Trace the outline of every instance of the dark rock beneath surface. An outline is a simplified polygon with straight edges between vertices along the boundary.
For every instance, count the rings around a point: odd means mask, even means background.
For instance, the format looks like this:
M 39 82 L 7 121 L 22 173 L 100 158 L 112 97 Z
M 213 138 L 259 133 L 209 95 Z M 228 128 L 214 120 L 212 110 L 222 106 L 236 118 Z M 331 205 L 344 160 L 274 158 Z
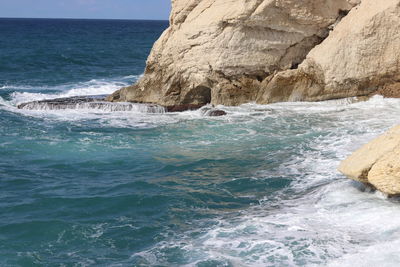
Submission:
M 190 110 L 196 110 L 205 105 L 201 104 L 197 105 L 191 104 L 185 104 L 183 105 L 178 105 L 170 106 L 166 107 L 167 111 L 170 112 L 180 112 Z
M 95 96 L 77 96 L 65 98 L 60 98 L 43 100 L 24 103 L 17 105 L 18 109 L 33 110 L 55 110 L 78 109 L 91 109 L 110 112 L 125 111 L 133 111 L 145 113 L 165 113 L 166 109 L 162 106 L 151 104 L 129 103 L 125 102 L 115 103 L 105 101 L 105 95 L 97 95 Z
M 220 116 L 224 116 L 228 114 L 226 112 L 222 110 L 217 109 L 215 110 L 211 110 L 206 114 L 209 116 L 213 117 Z
M 215 117 L 220 116 L 224 116 L 228 114 L 224 111 L 219 109 L 217 109 L 210 107 L 203 107 L 201 110 L 202 114 L 205 116 Z
M 95 96 L 78 96 L 63 98 L 49 99 L 34 101 L 20 104 L 16 107 L 19 109 L 27 109 L 32 110 L 39 109 L 37 110 L 47 109 L 51 110 L 62 109 L 73 109 L 80 105 L 84 104 L 98 102 L 96 103 L 100 103 L 105 100 L 106 95 L 99 95 Z
M 144 103 L 116 102 L 108 102 L 105 95 L 96 95 L 94 96 L 77 96 L 62 98 L 40 100 L 19 104 L 17 109 L 34 110 L 46 110 L 91 109 L 111 112 L 116 111 L 136 111 L 146 113 L 180 112 L 190 110 L 196 110 L 201 108 L 203 115 L 212 117 L 228 115 L 225 111 L 208 106 L 200 105 L 182 105 L 163 107 L 159 105 Z

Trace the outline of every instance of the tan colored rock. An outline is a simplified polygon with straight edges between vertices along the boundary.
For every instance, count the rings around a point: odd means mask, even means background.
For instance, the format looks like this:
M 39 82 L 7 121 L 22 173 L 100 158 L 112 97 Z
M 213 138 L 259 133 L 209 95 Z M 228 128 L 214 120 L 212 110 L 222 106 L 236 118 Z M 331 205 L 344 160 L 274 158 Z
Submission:
M 297 99 L 291 91 L 287 93 L 285 79 L 279 78 L 280 84 L 274 83 L 272 91 L 277 97 L 271 98 L 265 90 L 277 72 L 297 67 L 314 47 L 326 38 L 331 28 L 359 1 L 355 0 L 191 0 L 173 0 L 169 27 L 155 44 L 148 59 L 144 77 L 137 84 L 118 91 L 107 99 L 113 101 L 126 101 L 149 102 L 171 107 L 176 106 L 199 106 L 210 102 L 214 104 L 236 105 L 256 100 L 261 103 Z M 298 87 L 300 82 L 304 86 L 312 85 L 315 95 L 319 95 L 320 87 L 314 86 L 315 80 L 325 81 L 319 72 L 306 72 L 304 82 L 298 75 L 294 79 Z M 307 99 L 300 94 L 299 100 Z M 294 90 L 297 95 L 301 90 Z
M 346 159 L 342 161 L 339 167 L 339 171 L 351 179 L 365 183 L 374 184 L 370 180 L 369 172 L 377 162 L 387 155 L 395 150 L 395 149 L 400 147 L 400 126 L 396 126 L 384 134 L 373 140 L 356 151 Z
M 397 146 L 394 150 L 386 154 L 374 164 L 368 174 L 368 182 L 372 185 L 377 189 L 382 192 L 389 195 L 400 195 L 400 146 Z
M 265 83 L 260 91 L 257 102 L 264 103 L 283 101 L 314 101 L 363 95 L 378 91 L 389 96 L 400 95 L 397 91 L 400 78 L 400 0 L 362 0 L 360 5 L 352 9 L 348 15 L 342 19 L 330 34 L 321 44 L 312 49 L 298 69 L 281 72 L 274 76 L 271 81 Z

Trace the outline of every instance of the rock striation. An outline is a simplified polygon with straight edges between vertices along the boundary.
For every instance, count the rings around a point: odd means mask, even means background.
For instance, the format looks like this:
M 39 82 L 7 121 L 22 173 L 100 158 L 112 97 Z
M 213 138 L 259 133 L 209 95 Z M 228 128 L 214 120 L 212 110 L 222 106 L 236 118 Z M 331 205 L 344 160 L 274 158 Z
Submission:
M 303 63 L 295 70 L 289 70 L 276 74 L 271 81 L 265 84 L 259 102 L 293 101 L 302 100 L 313 101 L 344 97 L 365 95 L 370 93 L 377 92 L 390 97 L 399 96 L 400 80 L 400 33 L 400 0 L 362 0 L 361 4 L 353 9 L 340 22 L 323 42 L 310 51 Z
M 396 126 L 381 136 L 373 140 L 356 151 L 340 164 L 339 171 L 346 175 L 349 178 L 369 185 L 388 195 L 400 195 L 400 126 Z
M 374 61 L 369 60 L 379 57 L 378 50 L 388 56 L 395 47 L 386 44 L 389 36 L 396 36 L 395 1 L 383 0 L 376 4 L 374 0 L 365 0 L 354 10 L 360 1 L 354 0 L 172 0 L 172 10 L 170 18 L 170 26 L 155 44 L 148 59 L 144 76 L 135 85 L 121 89 L 106 99 L 110 101 L 128 101 L 160 104 L 171 109 L 185 109 L 196 108 L 209 103 L 213 104 L 234 105 L 255 101 L 262 104 L 282 101 L 305 100 L 319 100 L 367 94 L 377 89 L 382 75 L 392 75 L 392 69 L 385 72 L 380 64 L 386 64 L 386 60 Z M 372 66 L 359 66 L 359 58 L 364 62 L 373 63 Z M 380 74 L 370 81 L 366 76 L 377 72 Z M 392 58 L 392 63 L 398 62 L 396 58 Z M 384 31 L 390 24 L 390 30 Z

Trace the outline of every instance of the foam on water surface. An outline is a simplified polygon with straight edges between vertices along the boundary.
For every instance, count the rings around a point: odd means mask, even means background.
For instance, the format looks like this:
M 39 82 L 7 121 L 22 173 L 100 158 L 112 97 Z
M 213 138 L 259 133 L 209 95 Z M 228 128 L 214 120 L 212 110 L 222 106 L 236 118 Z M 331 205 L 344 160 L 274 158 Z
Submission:
M 112 80 L 91 80 L 87 82 L 83 82 L 78 84 L 69 84 L 50 87 L 13 86 L 7 86 L 3 88 L 18 90 L 11 94 L 11 102 L 16 105 L 27 102 L 49 99 L 64 98 L 76 96 L 97 95 L 108 95 L 121 88 L 128 85 L 137 80 L 139 76 L 132 75 L 118 79 Z M 43 91 L 49 91 L 53 93 L 43 93 Z M 30 91 L 42 91 L 40 92 L 28 92 Z
M 238 155 L 252 147 L 256 153 L 265 146 L 281 146 L 270 152 L 266 149 L 266 163 L 270 157 L 276 164 L 271 168 L 260 166 L 245 177 L 232 177 L 223 190 L 234 198 L 249 199 L 251 203 L 246 209 L 234 209 L 216 213 L 211 217 L 191 220 L 189 229 L 175 232 L 169 229 L 163 238 L 149 247 L 132 253 L 130 257 L 122 262 L 139 266 L 154 265 L 211 266 L 349 266 L 353 263 L 359 266 L 396 266 L 398 240 L 400 236 L 400 206 L 397 200 L 387 199 L 374 192 L 367 192 L 360 186 L 346 179 L 336 171 L 338 163 L 358 147 L 399 122 L 400 100 L 374 97 L 368 101 L 355 103 L 351 100 L 330 101 L 315 103 L 281 103 L 269 105 L 248 104 L 236 107 L 216 107 L 227 112 L 227 116 L 216 118 L 205 117 L 203 110 L 189 111 L 178 113 L 154 114 L 141 110 L 134 112 L 121 112 L 104 109 L 85 108 L 77 110 L 17 110 L 14 105 L 20 102 L 93 93 L 109 93 L 121 84 L 97 85 L 93 87 L 74 88 L 55 94 L 20 92 L 12 94 L 11 101 L 2 100 L 0 109 L 46 121 L 51 124 L 66 122 L 75 127 L 90 127 L 130 129 L 158 129 L 169 138 L 159 140 L 157 160 L 172 162 L 182 157 L 200 162 L 213 157 L 224 157 L 224 146 L 233 146 L 228 150 L 233 152 L 236 146 Z M 245 192 L 241 195 L 232 191 L 230 183 L 240 183 L 244 178 L 249 179 L 236 189 L 258 181 L 274 183 L 288 179 L 290 183 L 268 194 Z M 109 224 L 96 225 L 88 234 L 87 239 L 99 240 L 111 229 Z M 82 148 L 92 146 L 95 138 L 101 138 L 101 133 L 88 134 L 79 140 Z M 110 148 L 131 149 L 131 145 L 113 143 Z M 82 257 L 81 263 L 96 264 L 91 257 Z M 56 145 L 62 139 L 53 139 Z M 179 140 L 170 139 L 176 134 Z
M 193 266 L 199 264 L 214 263 L 238 266 L 310 266 L 314 265 L 349 266 L 352 261 L 367 267 L 376 264 L 384 266 L 395 266 L 397 261 L 395 255 L 400 228 L 397 217 L 400 210 L 397 202 L 382 198 L 379 194 L 362 192 L 356 185 L 342 177 L 336 170 L 338 163 L 354 149 L 398 122 L 399 100 L 376 97 L 366 102 L 348 104 L 328 102 L 320 103 L 287 103 L 264 106 L 250 104 L 237 107 L 221 107 L 229 113 L 225 118 L 203 118 L 200 111 L 189 111 L 177 114 L 153 115 L 150 120 L 146 114 L 142 114 L 141 121 L 151 123 L 155 126 L 180 123 L 190 120 L 216 120 L 223 124 L 242 123 L 249 125 L 260 122 L 267 118 L 282 119 L 282 115 L 290 113 L 289 119 L 295 124 L 310 123 L 308 131 L 300 134 L 305 135 L 315 132 L 325 132 L 324 136 L 316 136 L 313 142 L 293 148 L 297 153 L 274 170 L 267 170 L 254 173 L 253 179 L 270 179 L 276 176 L 289 176 L 295 179 L 289 191 L 260 200 L 260 204 L 247 210 L 229 214 L 217 219 L 211 228 L 196 229 L 200 234 L 189 231 L 175 236 L 157 244 L 150 249 L 133 254 L 130 260 L 147 264 L 172 264 L 167 260 L 172 249 L 183 255 L 183 265 Z M 263 132 L 244 128 L 241 137 L 250 138 Z M 123 116 L 128 119 L 129 114 L 103 117 L 104 122 L 115 123 Z M 307 120 L 307 115 L 320 115 L 322 121 L 315 123 Z M 290 135 L 293 131 L 283 128 L 277 135 Z M 374 116 L 376 112 L 386 113 L 385 117 Z M 77 115 L 76 119 L 81 120 L 84 115 Z M 123 127 L 129 127 L 129 119 Z M 48 116 L 44 113 L 37 113 L 41 116 Z M 207 223 L 197 222 L 201 225 Z
M 279 120 L 279 112 L 292 113 L 295 121 L 298 114 L 303 123 L 307 123 L 306 114 L 318 113 L 322 120 L 332 120 L 317 126 L 310 124 L 309 134 L 320 131 L 325 132 L 324 136 L 317 137 L 310 143 L 293 148 L 294 155 L 274 170 L 266 170 L 254 174 L 254 179 L 271 179 L 278 176 L 292 177 L 294 181 L 290 188 L 278 194 L 260 200 L 260 205 L 256 205 L 246 210 L 224 216 L 216 220 L 214 226 L 176 236 L 167 242 L 163 241 L 150 249 L 132 255 L 133 259 L 151 264 L 168 264 L 168 251 L 175 250 L 184 258 L 182 264 L 192 266 L 211 263 L 230 266 L 349 266 L 355 262 L 357 266 L 396 266 L 398 262 L 396 254 L 400 232 L 400 208 L 398 200 L 387 199 L 378 193 L 369 193 L 355 183 L 344 178 L 336 170 L 340 160 L 347 156 L 351 151 L 399 121 L 396 116 L 400 110 L 398 100 L 375 97 L 370 101 L 343 105 L 343 102 L 301 103 L 286 103 L 267 106 L 249 105 L 233 108 L 226 108 L 231 115 L 228 121 L 241 121 L 242 116 L 254 123 L 259 117 L 274 116 Z M 386 112 L 384 117 L 372 115 L 381 112 Z M 254 112 L 262 112 L 251 115 Z

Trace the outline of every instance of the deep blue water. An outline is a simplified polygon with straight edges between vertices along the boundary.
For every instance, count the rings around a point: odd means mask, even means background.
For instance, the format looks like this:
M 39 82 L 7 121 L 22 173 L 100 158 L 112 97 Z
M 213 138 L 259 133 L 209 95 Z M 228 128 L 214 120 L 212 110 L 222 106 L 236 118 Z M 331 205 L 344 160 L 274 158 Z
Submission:
M 220 107 L 228 112 L 227 117 L 211 118 L 203 116 L 201 111 L 165 114 L 149 114 L 141 112 L 109 112 L 100 110 L 20 111 L 14 105 L 25 101 L 64 96 L 105 94 L 136 81 L 143 72 L 147 56 L 154 42 L 169 24 L 162 21 L 0 19 L 0 266 L 327 266 L 363 266 L 367 263 L 373 266 L 395 266 L 400 229 L 398 204 L 373 193 L 366 193 L 335 171 L 339 161 L 360 145 L 397 122 L 400 106 L 398 100 L 376 98 L 364 103 L 341 101 L 318 103 L 290 103 L 265 106 L 249 104 L 238 107 Z

